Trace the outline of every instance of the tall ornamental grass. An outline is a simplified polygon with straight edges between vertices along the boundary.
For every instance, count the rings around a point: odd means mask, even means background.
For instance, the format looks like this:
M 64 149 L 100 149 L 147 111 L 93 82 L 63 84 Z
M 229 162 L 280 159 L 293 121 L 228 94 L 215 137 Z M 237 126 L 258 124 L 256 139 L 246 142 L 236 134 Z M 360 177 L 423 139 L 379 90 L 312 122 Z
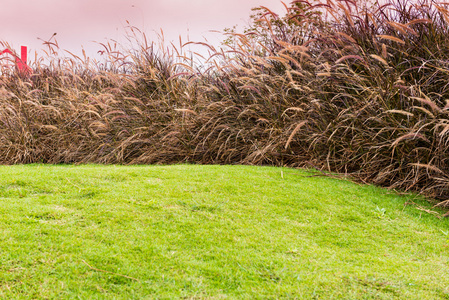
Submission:
M 406 191 L 416 191 L 440 200 L 438 205 L 445 206 L 449 197 L 449 162 L 448 158 L 449 130 L 449 17 L 448 4 L 427 0 L 419 1 L 389 0 L 381 5 L 348 1 L 332 1 L 320 2 L 294 1 L 288 6 L 286 15 L 281 17 L 263 7 L 254 10 L 251 24 L 242 34 L 229 30 L 222 49 L 198 42 L 210 50 L 210 57 L 199 60 L 184 51 L 186 44 L 165 46 L 149 42 L 143 33 L 132 27 L 130 31 L 131 48 L 118 50 L 111 44 L 102 45 L 105 60 L 99 62 L 75 55 L 59 57 L 57 43 L 47 43 L 49 58 L 34 61 L 32 75 L 4 72 L 0 79 L 0 163 L 7 164 L 39 162 L 50 163 L 94 163 L 143 164 L 188 162 L 206 164 L 241 164 L 299 166 L 311 165 L 324 170 L 349 174 L 363 181 Z

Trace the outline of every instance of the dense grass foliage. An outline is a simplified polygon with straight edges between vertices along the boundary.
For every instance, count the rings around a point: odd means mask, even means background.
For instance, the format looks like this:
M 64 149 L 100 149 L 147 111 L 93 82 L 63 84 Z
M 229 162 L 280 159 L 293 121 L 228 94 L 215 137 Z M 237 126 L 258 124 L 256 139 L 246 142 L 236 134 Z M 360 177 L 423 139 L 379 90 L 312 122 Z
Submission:
M 369 185 L 360 185 L 307 171 L 288 168 L 243 166 L 176 165 L 166 166 L 40 165 L 0 166 L 0 298 L 5 299 L 433 299 L 447 299 L 449 295 L 449 220 L 437 218 L 418 209 L 431 209 L 430 204 L 413 195 L 402 195 Z
M 231 33 L 226 42 L 227 48 L 220 50 L 211 49 L 211 57 L 201 66 L 195 64 L 195 59 L 186 56 L 182 47 L 157 48 L 142 35 L 132 50 L 119 52 L 104 44 L 105 62 L 94 64 L 86 58 L 55 58 L 51 63 L 35 62 L 32 76 L 7 75 L 1 76 L 0 105 L 0 161 L 6 164 L 39 162 L 52 163 L 173 163 L 177 162 L 287 165 L 296 166 L 311 164 L 318 168 L 351 174 L 362 180 L 398 189 L 418 191 L 441 200 L 449 199 L 449 160 L 448 154 L 449 132 L 449 49 L 447 4 L 430 1 L 415 2 L 399 0 L 390 0 L 382 5 L 361 5 L 351 1 L 332 1 L 310 4 L 304 1 L 294 1 L 283 18 L 264 8 L 257 10 L 252 24 L 243 34 Z M 57 51 L 56 44 L 49 42 L 50 51 Z M 141 34 L 134 28 L 130 28 L 135 37 Z

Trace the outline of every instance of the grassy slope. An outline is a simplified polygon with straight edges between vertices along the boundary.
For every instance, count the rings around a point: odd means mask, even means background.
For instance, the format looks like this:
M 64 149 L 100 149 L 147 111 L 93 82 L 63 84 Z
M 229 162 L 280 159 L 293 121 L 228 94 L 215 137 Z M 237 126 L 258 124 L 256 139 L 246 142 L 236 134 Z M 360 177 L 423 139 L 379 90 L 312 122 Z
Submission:
M 313 298 L 395 298 L 428 299 L 449 298 L 449 235 L 449 223 L 447 219 L 439 220 L 410 206 L 402 205 L 413 196 L 400 196 L 372 186 L 360 186 L 350 182 L 324 177 L 304 177 L 311 174 L 299 170 L 264 167 L 232 166 L 63 166 L 29 165 L 27 166 L 0 166 L 0 298 L 128 298 L 154 297 L 159 298 L 193 297 L 202 298 Z

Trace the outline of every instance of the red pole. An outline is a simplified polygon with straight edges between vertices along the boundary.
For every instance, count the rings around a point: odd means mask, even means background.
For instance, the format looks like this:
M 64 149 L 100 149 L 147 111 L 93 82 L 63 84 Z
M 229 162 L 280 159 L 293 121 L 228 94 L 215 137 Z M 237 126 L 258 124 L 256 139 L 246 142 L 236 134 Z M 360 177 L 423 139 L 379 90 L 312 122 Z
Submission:
M 27 47 L 25 46 L 21 46 L 21 60 L 26 66 L 27 62 Z
M 22 71 L 27 71 L 28 67 L 27 66 L 27 47 L 25 46 L 21 46 L 21 57 L 16 57 L 16 63 L 19 70 L 19 71 L 24 72 Z

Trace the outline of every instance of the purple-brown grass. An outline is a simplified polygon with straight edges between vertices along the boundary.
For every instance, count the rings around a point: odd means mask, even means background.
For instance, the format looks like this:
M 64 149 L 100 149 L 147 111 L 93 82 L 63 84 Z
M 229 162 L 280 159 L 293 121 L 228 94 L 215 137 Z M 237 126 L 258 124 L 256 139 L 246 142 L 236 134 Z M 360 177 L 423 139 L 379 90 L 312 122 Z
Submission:
M 406 191 L 416 191 L 440 200 L 439 205 L 444 206 L 449 197 L 449 13 L 447 4 L 430 1 L 413 2 L 400 0 L 389 0 L 383 5 L 360 5 L 352 1 L 329 1 L 322 3 L 292 2 L 285 17 L 280 17 L 264 8 L 255 11 L 252 25 L 242 34 L 230 33 L 225 47 L 212 53 L 205 66 L 197 65 L 194 59 L 185 55 L 182 47 L 159 48 L 146 40 L 145 35 L 133 28 L 131 38 L 138 41 L 133 49 L 118 51 L 111 45 L 104 45 L 105 62 L 92 62 L 86 57 L 59 58 L 57 44 L 49 45 L 50 62 L 38 61 L 32 65 L 33 73 L 29 78 L 5 72 L 0 78 L 0 163 L 7 164 L 42 162 L 47 163 L 72 163 L 143 164 L 187 162 L 206 164 L 264 164 L 293 167 L 311 165 L 330 171 L 349 174 L 363 181 Z

